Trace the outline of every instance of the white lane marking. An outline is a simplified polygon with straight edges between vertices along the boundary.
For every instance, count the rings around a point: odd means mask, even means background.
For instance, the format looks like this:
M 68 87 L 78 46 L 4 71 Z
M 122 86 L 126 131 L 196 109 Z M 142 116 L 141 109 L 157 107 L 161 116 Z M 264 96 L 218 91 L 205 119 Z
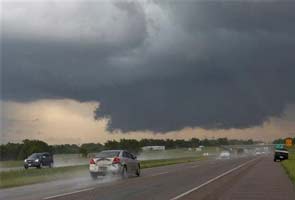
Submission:
M 170 172 L 163 172 L 159 173 L 148 176 L 149 177 L 160 176 L 158 175 L 168 174 Z
M 51 199 L 64 196 L 73 194 L 82 192 L 87 191 L 93 190 L 95 188 L 87 188 L 85 189 L 84 189 L 76 191 L 65 193 L 57 195 L 46 197 L 42 199 L 46 200 Z
M 255 158 L 240 165 L 219 175 L 211 179 L 200 185 L 185 192 L 175 197 L 170 199 L 171 200 L 177 200 L 197 190 L 217 180 L 231 173 L 236 170 L 237 170 L 251 162 L 252 162 L 258 159 L 259 158 Z

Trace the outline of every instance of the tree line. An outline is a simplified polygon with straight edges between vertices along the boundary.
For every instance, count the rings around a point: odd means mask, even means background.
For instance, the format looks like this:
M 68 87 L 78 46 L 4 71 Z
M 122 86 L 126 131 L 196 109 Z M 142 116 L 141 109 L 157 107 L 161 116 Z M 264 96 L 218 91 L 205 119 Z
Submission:
M 102 150 L 115 149 L 123 149 L 128 150 L 135 153 L 140 151 L 142 146 L 165 146 L 166 149 L 183 148 L 194 148 L 200 146 L 209 146 L 232 145 L 244 145 L 257 143 L 257 141 L 249 140 L 240 140 L 223 138 L 213 139 L 203 139 L 193 138 L 189 140 L 177 139 L 178 140 L 167 139 L 143 139 L 139 140 L 131 139 L 122 139 L 118 141 L 114 140 L 108 140 L 105 144 L 97 143 L 87 143 L 80 145 L 72 144 L 50 145 L 43 141 L 37 140 L 23 140 L 22 143 L 9 143 L 0 145 L 0 160 L 19 160 L 24 159 L 33 153 L 38 152 L 49 152 L 53 154 L 74 154 L 79 153 L 85 156 L 89 153 L 93 153 L 98 152 Z

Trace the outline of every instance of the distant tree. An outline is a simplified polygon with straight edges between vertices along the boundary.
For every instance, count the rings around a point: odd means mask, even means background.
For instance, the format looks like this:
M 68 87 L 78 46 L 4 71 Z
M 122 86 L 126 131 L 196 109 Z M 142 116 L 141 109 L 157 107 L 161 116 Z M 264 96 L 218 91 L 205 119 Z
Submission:
M 218 145 L 229 145 L 229 142 L 227 138 L 218 138 L 217 141 Z
M 74 144 L 63 144 L 59 145 L 52 145 L 52 150 L 54 154 L 72 154 L 79 153 L 80 149 L 80 147 L 78 145 Z
M 34 153 L 41 152 L 52 152 L 52 150 L 50 146 L 46 143 L 42 141 L 38 140 L 31 140 L 25 139 L 27 140 L 23 140 L 23 144 L 18 155 L 18 159 L 23 159 Z
M 83 157 L 87 157 L 88 153 L 89 153 L 86 148 L 81 147 L 79 150 L 79 152 L 82 156 Z
M 131 152 L 136 153 L 141 149 L 140 142 L 134 139 L 121 139 L 119 143 L 121 144 L 119 145 L 121 149 L 127 150 Z
M 246 142 L 247 145 L 251 145 L 255 143 L 254 142 L 252 139 L 248 139 Z
M 210 145 L 210 143 L 208 139 L 206 137 L 205 139 L 201 141 L 201 145 L 208 146 Z
M 13 143 L 8 143 L 5 145 L 0 145 L 0 160 L 16 160 L 18 158 L 18 154 L 19 154 L 21 147 L 22 149 L 23 144 Z
M 104 146 L 102 144 L 98 143 L 84 143 L 86 144 L 82 144 L 80 148 L 86 149 L 88 153 L 94 153 L 99 152 L 104 149 Z
M 201 141 L 197 138 L 192 138 L 190 141 L 191 145 L 189 146 L 194 147 L 198 147 L 199 146 Z
M 114 140 L 111 140 L 107 141 L 104 145 L 106 150 L 107 149 L 120 149 L 120 143 Z
M 174 142 L 174 140 L 168 139 L 165 141 L 165 147 L 168 149 L 176 148 L 176 146 Z

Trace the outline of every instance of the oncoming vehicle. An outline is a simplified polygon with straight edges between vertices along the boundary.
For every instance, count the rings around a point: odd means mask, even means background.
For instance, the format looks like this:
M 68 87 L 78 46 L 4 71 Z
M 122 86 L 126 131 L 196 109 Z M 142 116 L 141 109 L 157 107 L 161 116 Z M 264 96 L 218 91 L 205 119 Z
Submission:
M 288 159 L 288 154 L 289 154 L 287 149 L 276 149 L 274 153 L 274 162 L 279 161 L 285 160 Z
M 220 159 L 230 159 L 230 152 L 228 151 L 222 151 L 219 156 Z
M 44 166 L 53 167 L 53 157 L 50 153 L 46 152 L 42 152 L 44 153 L 34 153 L 24 160 L 24 168 L 27 169 L 30 167 L 34 167 L 41 168 Z
M 108 150 L 100 152 L 94 158 L 90 159 L 90 163 L 89 167 L 90 175 L 93 179 L 95 179 L 99 176 L 103 176 L 109 174 L 117 175 L 121 175 L 123 179 L 124 178 L 127 178 L 129 174 L 130 175 L 135 174 L 136 176 L 140 176 L 140 164 L 136 157 L 132 154 L 127 151 L 123 150 Z

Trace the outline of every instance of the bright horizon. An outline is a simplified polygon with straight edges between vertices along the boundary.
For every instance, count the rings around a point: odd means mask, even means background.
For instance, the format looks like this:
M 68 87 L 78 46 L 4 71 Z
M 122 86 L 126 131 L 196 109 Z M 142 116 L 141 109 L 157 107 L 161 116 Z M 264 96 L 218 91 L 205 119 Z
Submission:
M 261 126 L 245 129 L 211 130 L 207 130 L 199 128 L 187 128 L 177 131 L 173 131 L 166 133 L 157 133 L 150 131 L 143 131 L 123 133 L 118 131 L 112 133 L 106 130 L 107 123 L 107 119 L 103 120 L 95 120 L 93 116 L 93 110 L 100 104 L 97 102 L 85 102 L 83 103 L 67 99 L 62 100 L 42 100 L 30 103 L 2 102 L 3 108 L 2 120 L 1 139 L 2 143 L 13 142 L 19 142 L 25 139 L 37 139 L 45 141 L 50 144 L 61 144 L 65 143 L 78 144 L 90 142 L 98 143 L 103 143 L 109 140 L 118 140 L 123 138 L 130 139 L 140 139 L 144 138 L 155 139 L 189 139 L 193 138 L 205 139 L 226 137 L 229 139 L 252 139 L 267 142 L 271 142 L 277 138 L 291 137 L 295 126 L 292 122 L 294 115 L 295 107 L 289 106 L 287 112 L 285 112 L 283 118 L 272 118 Z

